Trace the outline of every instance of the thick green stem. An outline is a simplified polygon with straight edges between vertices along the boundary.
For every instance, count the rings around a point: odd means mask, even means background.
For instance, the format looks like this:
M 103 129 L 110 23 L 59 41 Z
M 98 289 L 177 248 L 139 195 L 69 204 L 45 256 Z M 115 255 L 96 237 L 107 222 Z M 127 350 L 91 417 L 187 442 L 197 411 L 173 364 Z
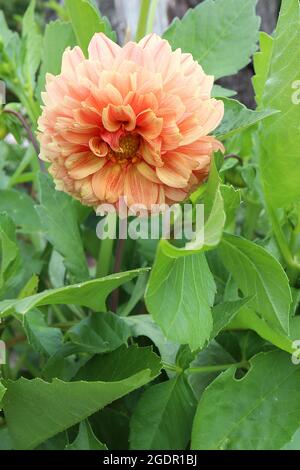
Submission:
M 291 251 L 278 220 L 276 215 L 272 207 L 268 204 L 268 210 L 270 217 L 272 225 L 273 231 L 278 247 L 285 262 L 287 266 L 287 273 L 289 277 L 291 284 L 295 285 L 300 275 L 300 266 L 294 259 Z
M 148 19 L 146 33 L 147 34 L 151 33 L 153 30 L 154 23 L 155 19 L 156 8 L 157 6 L 158 0 L 152 0 L 151 3 L 149 12 L 148 17 Z
M 101 240 L 98 259 L 96 276 L 97 278 L 104 277 L 110 273 L 112 261 L 112 255 L 114 243 L 113 239 L 106 238 L 108 239 Z
M 163 361 L 162 363 L 165 370 L 167 370 L 178 373 L 182 373 L 183 372 L 182 368 L 176 365 L 177 364 L 172 364 Z
M 112 265 L 113 250 L 114 244 L 114 238 L 110 228 L 114 226 L 114 231 L 116 231 L 117 220 L 116 215 L 114 213 L 106 215 L 106 218 L 109 229 L 110 236 L 102 240 L 101 239 L 98 257 L 97 263 L 96 278 L 107 276 L 106 275 L 110 274 Z
M 146 34 L 150 33 L 153 29 L 155 14 L 157 4 L 157 0 L 141 0 L 141 5 L 138 24 L 136 36 L 136 40 L 138 41 L 143 38 Z

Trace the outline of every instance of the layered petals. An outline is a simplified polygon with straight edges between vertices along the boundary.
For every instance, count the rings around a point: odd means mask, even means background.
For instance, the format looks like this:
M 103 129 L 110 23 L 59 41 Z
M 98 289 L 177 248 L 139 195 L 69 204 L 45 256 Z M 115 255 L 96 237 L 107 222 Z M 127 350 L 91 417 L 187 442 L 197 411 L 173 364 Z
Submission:
M 84 204 L 96 207 L 105 201 L 118 207 L 118 199 L 126 197 L 128 204 L 143 204 L 150 210 L 152 204 L 169 204 L 185 200 L 191 191 L 207 177 L 213 152 L 224 151 L 223 145 L 210 135 L 222 121 L 224 110 L 223 102 L 210 97 L 214 78 L 205 74 L 202 68 L 190 54 L 182 53 L 180 49 L 172 51 L 170 44 L 155 34 L 148 35 L 138 43 L 129 42 L 123 48 L 113 42 L 102 33 L 96 33 L 90 42 L 87 59 L 79 47 L 66 49 L 63 55 L 61 73 L 57 76 L 46 74 L 46 90 L 41 94 L 44 104 L 38 126 L 38 137 L 41 147 L 40 158 L 49 163 L 49 170 L 55 181 L 57 189 L 67 192 Z

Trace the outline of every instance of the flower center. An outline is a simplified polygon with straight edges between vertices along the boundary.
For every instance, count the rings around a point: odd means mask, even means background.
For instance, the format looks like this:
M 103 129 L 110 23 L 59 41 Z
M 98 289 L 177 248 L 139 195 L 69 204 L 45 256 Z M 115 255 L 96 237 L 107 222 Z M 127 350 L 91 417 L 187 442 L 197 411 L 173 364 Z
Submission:
M 114 161 L 121 163 L 128 163 L 130 162 L 135 163 L 140 158 L 136 155 L 140 144 L 140 136 L 135 134 L 129 134 L 121 137 L 119 143 L 119 150 L 114 152 L 111 148 L 108 156 Z

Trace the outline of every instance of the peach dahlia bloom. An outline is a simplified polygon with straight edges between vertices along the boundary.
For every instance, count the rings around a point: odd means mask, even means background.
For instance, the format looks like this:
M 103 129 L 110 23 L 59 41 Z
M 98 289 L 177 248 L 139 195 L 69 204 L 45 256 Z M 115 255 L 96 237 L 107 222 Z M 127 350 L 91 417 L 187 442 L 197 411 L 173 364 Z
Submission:
M 63 56 L 61 75 L 55 76 L 48 74 L 46 78 L 46 92 L 41 95 L 45 106 L 39 121 L 39 139 L 41 146 L 41 158 L 50 163 L 49 170 L 55 181 L 57 189 L 65 191 L 86 205 L 96 206 L 104 202 L 117 204 L 119 199 L 126 196 L 128 204 L 142 203 L 149 209 L 151 205 L 183 201 L 191 191 L 205 179 L 208 173 L 212 154 L 223 146 L 210 133 L 219 125 L 224 113 L 223 102 L 210 97 L 214 78 L 206 75 L 200 65 L 192 59 L 191 54 L 182 53 L 179 48 L 173 53 L 168 42 L 153 34 L 147 36 L 138 43 L 129 42 L 123 48 L 111 41 L 103 33 L 98 33 L 90 40 L 88 60 L 79 47 L 66 50 Z

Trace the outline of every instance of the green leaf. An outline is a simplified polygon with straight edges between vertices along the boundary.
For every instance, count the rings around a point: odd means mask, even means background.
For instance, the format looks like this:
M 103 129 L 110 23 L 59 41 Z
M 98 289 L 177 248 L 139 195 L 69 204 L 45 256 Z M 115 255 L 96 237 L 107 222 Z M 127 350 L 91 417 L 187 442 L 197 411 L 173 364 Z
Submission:
M 8 215 L 2 213 L 0 216 L 0 252 L 1 256 L 0 273 L 0 287 L 3 287 L 7 273 L 11 265 L 16 259 L 19 252 L 16 242 L 15 227 L 12 221 Z
M 254 125 L 267 118 L 279 112 L 275 109 L 270 109 L 266 108 L 260 111 L 251 110 L 241 103 L 239 101 L 227 98 L 222 98 L 225 106 L 225 112 L 224 117 L 221 123 L 214 133 L 219 140 L 223 140 Z
M 107 447 L 99 441 L 93 432 L 93 431 L 87 419 L 86 421 L 81 422 L 80 425 L 78 434 L 75 440 L 72 444 L 66 446 L 66 450 L 103 450 L 107 450 Z
M 11 439 L 9 435 L 7 427 L 6 426 L 4 427 L 0 427 L 0 450 L 12 450 L 13 446 L 12 445 Z
M 32 198 L 23 192 L 11 189 L 5 190 L 0 190 L 0 212 L 7 212 L 14 222 L 17 228 L 23 232 L 31 234 L 34 232 L 41 232 L 42 228 L 39 218 L 36 213 L 34 206 L 34 202 Z
M 79 229 L 75 203 L 70 196 L 62 192 L 55 190 L 52 182 L 49 176 L 42 173 L 39 175 L 40 193 L 40 205 L 36 207 L 41 223 L 48 239 L 55 248 L 64 258 L 66 267 L 73 276 L 75 281 L 81 281 L 86 280 L 89 276 L 87 264 Z
M 7 390 L 3 402 L 5 416 L 11 438 L 15 449 L 33 449 L 42 442 L 83 420 L 100 409 L 152 380 L 160 373 L 160 363 L 158 357 L 148 348 L 138 348 L 134 346 L 127 349 L 123 347 L 107 355 L 95 356 L 91 369 L 93 373 L 89 375 L 89 363 L 85 366 L 87 371 L 81 371 L 84 376 L 89 378 L 84 380 L 80 378 L 68 383 L 55 379 L 50 383 L 37 379 L 29 380 L 22 378 L 16 381 L 6 381 Z M 95 368 L 95 358 L 97 367 Z
M 151 315 L 148 314 L 144 315 L 132 315 L 123 319 L 127 323 L 131 330 L 131 335 L 135 337 L 144 336 L 148 337 L 155 345 L 158 349 L 160 353 L 162 360 L 172 363 L 175 362 L 176 355 L 179 349 L 179 345 L 173 342 L 167 340 L 161 329 L 154 321 Z
M 184 375 L 181 375 L 162 383 L 151 386 L 145 391 L 138 403 L 131 419 L 130 448 L 134 450 L 184 450 L 189 442 L 196 403 L 194 395 Z
M 4 396 L 6 391 L 6 387 L 0 382 L 0 410 L 2 410 L 2 400 Z
M 235 281 L 245 296 L 254 296 L 254 299 L 248 304 L 258 312 L 273 326 L 288 333 L 289 329 L 289 312 L 291 301 L 291 293 L 287 276 L 280 264 L 274 257 L 263 248 L 252 242 L 234 235 L 224 234 L 223 239 L 218 249 L 224 264 L 231 273 Z
M 272 58 L 273 41 L 274 43 L 273 37 L 264 32 L 260 32 L 259 41 L 260 51 L 255 53 L 253 58 L 255 73 L 256 73 L 252 80 L 255 92 L 255 96 L 258 106 L 261 102 L 265 86 L 270 70 L 271 56 Z
M 128 450 L 129 442 L 129 417 L 126 409 L 122 410 L 106 407 L 90 417 L 89 420 L 95 433 L 102 443 L 104 441 L 109 449 Z
M 51 290 L 47 290 L 32 296 L 19 300 L 6 300 L 0 303 L 0 316 L 6 316 L 14 312 L 18 314 L 25 314 L 33 308 L 45 305 L 51 305 L 64 304 L 86 306 L 98 312 L 106 311 L 106 307 L 105 302 L 108 295 L 114 290 L 123 284 L 131 280 L 141 273 L 144 273 L 147 269 L 140 269 L 114 274 L 103 278 L 91 280 L 84 283 L 77 284 Z
M 87 53 L 89 43 L 95 33 L 102 32 L 111 37 L 112 34 L 107 21 L 101 18 L 100 14 L 95 5 L 89 0 L 66 0 L 66 5 L 78 44 L 86 55 Z
M 226 219 L 224 208 L 224 203 L 221 192 L 220 185 L 220 178 L 214 162 L 210 169 L 210 173 L 206 192 L 203 201 L 205 214 L 204 235 L 204 242 L 203 249 L 208 250 L 216 247 L 219 243 L 221 239 Z M 190 249 L 193 247 L 192 243 L 187 245 Z
M 267 74 L 262 74 L 260 66 L 258 72 L 261 81 L 257 80 L 258 92 L 262 93 L 258 87 L 264 85 L 261 101 L 261 107 L 270 107 L 281 111 L 281 113 L 263 122 L 260 128 L 260 170 L 263 187 L 267 201 L 274 207 L 283 207 L 300 199 L 300 187 L 299 183 L 300 165 L 299 100 L 299 72 L 296 65 L 300 52 L 300 6 L 298 0 L 283 0 L 279 19 L 274 37 L 272 51 L 268 53 L 266 59 L 270 56 Z
M 0 213 L 0 299 L 3 295 L 6 296 L 15 290 L 22 276 L 22 267 L 20 254 L 16 239 L 15 227 L 13 222 L 8 215 L 4 213 Z
M 28 340 L 28 341 L 37 352 L 51 356 L 57 351 L 62 344 L 63 340 L 63 336 L 61 332 L 58 328 L 49 327 L 46 322 L 42 313 L 36 309 L 31 309 L 24 317 L 24 327 Z
M 108 312 L 109 313 L 94 314 L 91 316 L 82 320 L 68 331 L 67 336 L 74 343 L 80 346 L 87 352 L 95 354 L 113 351 L 125 343 L 131 334 L 131 330 L 127 324 L 123 319 L 112 313 Z
M 37 86 L 36 95 L 39 100 L 41 97 L 41 93 L 45 86 L 45 81 L 46 73 L 50 73 L 54 75 L 59 75 L 61 68 L 62 57 L 64 50 L 68 47 L 72 47 L 76 45 L 76 40 L 71 23 L 60 21 L 62 20 L 58 20 L 50 22 L 46 26 L 43 44 L 42 63 Z
M 226 216 L 226 220 L 225 227 L 227 227 L 235 221 L 236 213 L 239 207 L 240 207 L 242 195 L 241 194 L 241 190 L 237 189 L 230 185 L 221 185 L 220 187 L 223 200 L 224 204 L 224 208 Z
M 162 329 L 167 338 L 181 344 L 189 344 L 192 350 L 200 348 L 209 337 L 213 326 L 212 322 L 211 309 L 214 299 L 216 287 L 213 278 L 206 261 L 204 254 L 200 253 L 185 256 L 175 257 L 173 253 L 169 253 L 166 241 L 162 240 L 160 244 L 145 296 L 146 305 L 154 320 Z
M 285 334 L 273 329 L 264 319 L 259 317 L 255 312 L 246 306 L 244 306 L 228 324 L 228 329 L 239 330 L 253 330 L 262 338 L 273 344 L 284 351 L 288 352 L 292 354 L 293 353 L 292 340 Z M 293 330 L 291 327 L 291 333 Z
M 170 42 L 173 49 L 180 48 L 185 52 L 190 52 L 201 65 L 206 73 L 214 75 L 216 79 L 225 76 L 234 74 L 249 63 L 252 55 L 256 49 L 260 21 L 255 12 L 257 0 L 243 0 L 242 5 L 240 0 L 207 0 L 195 8 L 188 11 L 181 21 L 176 18 L 164 34 L 164 38 Z
M 229 302 L 225 302 L 217 305 L 213 307 L 212 311 L 213 321 L 213 328 L 211 336 L 211 339 L 215 338 L 223 328 L 225 328 L 233 319 L 237 314 L 251 299 L 251 297 Z
M 184 256 L 197 253 L 197 252 L 210 250 L 216 247 L 219 243 L 221 239 L 226 219 L 224 208 L 224 203 L 220 188 L 220 178 L 214 161 L 213 160 L 210 170 L 209 178 L 203 199 L 204 215 L 204 227 L 202 223 L 198 233 L 196 228 L 195 238 L 185 244 L 184 248 L 179 248 L 166 241 L 164 243 L 164 250 L 174 257 Z M 198 201 L 198 193 L 197 191 L 191 195 L 191 200 L 197 207 Z
M 235 367 L 230 368 L 222 374 L 205 390 L 199 403 L 193 427 L 192 440 L 192 449 L 197 450 L 205 449 L 266 450 L 280 449 L 284 444 L 290 441 L 294 433 L 299 428 L 300 410 L 299 402 L 300 368 L 292 363 L 290 355 L 277 351 L 264 354 L 260 354 L 251 360 L 251 369 L 243 379 L 238 380 L 234 377 Z M 219 406 L 216 414 L 216 402 Z
M 35 20 L 35 16 L 34 14 L 35 10 L 36 2 L 35 0 L 31 0 L 29 5 L 24 15 L 22 23 L 22 34 L 25 40 L 26 45 L 25 66 L 29 72 L 30 82 L 31 87 L 33 88 L 35 84 L 35 76 L 39 66 L 41 60 L 42 46 L 42 37 L 38 30 L 37 24 Z
M 298 429 L 293 436 L 290 442 L 289 442 L 283 446 L 281 450 L 300 450 L 300 429 Z
M 217 84 L 214 84 L 212 91 L 212 97 L 218 98 L 222 98 L 226 97 L 228 98 L 233 96 L 236 95 L 236 91 L 228 89 L 225 88 Z
M 190 364 L 191 368 L 199 367 L 216 366 L 226 364 L 234 363 L 235 359 L 231 356 L 229 352 L 224 349 L 221 345 L 214 340 L 212 340 L 206 348 L 199 352 L 195 358 Z M 220 371 L 207 370 L 209 371 L 202 371 L 199 373 L 189 373 L 188 378 L 189 383 L 192 388 L 194 393 L 198 400 L 199 400 L 203 392 L 212 381 L 222 372 Z

